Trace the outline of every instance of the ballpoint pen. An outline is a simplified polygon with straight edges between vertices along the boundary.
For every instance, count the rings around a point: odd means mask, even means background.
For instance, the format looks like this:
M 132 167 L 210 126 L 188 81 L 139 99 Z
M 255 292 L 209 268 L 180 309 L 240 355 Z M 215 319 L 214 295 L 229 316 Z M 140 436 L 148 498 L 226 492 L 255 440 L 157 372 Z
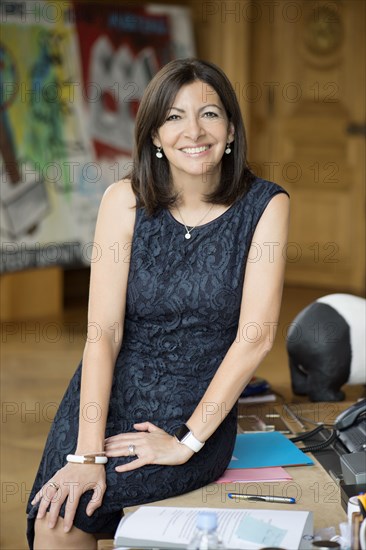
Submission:
M 229 493 L 228 496 L 232 499 L 237 499 L 250 501 L 255 502 L 259 501 L 279 503 L 292 504 L 296 502 L 295 498 L 291 497 L 285 497 L 265 495 L 255 495 L 245 494 L 233 493 Z

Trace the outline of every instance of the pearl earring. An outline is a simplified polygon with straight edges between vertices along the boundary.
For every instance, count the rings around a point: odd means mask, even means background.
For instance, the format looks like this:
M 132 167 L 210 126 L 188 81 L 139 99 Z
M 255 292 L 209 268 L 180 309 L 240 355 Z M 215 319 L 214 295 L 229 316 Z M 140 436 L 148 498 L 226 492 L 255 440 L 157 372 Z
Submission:
M 230 154 L 231 152 L 230 143 L 227 143 L 227 145 L 225 151 L 226 154 Z
M 156 153 L 156 157 L 160 159 L 163 157 L 163 153 L 161 151 L 161 147 L 157 147 Z

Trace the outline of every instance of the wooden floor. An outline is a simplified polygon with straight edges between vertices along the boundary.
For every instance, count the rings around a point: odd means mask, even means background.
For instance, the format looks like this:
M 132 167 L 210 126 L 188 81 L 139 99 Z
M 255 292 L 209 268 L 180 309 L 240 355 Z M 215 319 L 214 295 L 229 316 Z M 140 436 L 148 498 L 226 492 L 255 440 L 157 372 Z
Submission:
M 1 436 L 1 532 L 0 547 L 5 550 L 12 549 L 20 550 L 27 548 L 25 536 L 25 509 L 27 500 L 39 462 L 47 434 L 58 404 L 81 357 L 85 337 L 86 315 L 85 308 L 72 309 L 68 307 L 62 319 L 44 319 L 35 321 L 4 323 L 2 327 L 1 366 L 2 431 Z M 259 368 L 258 375 L 265 377 L 275 390 L 285 395 L 288 400 L 296 403 L 305 399 L 292 396 L 285 344 L 286 327 L 301 309 L 318 297 L 327 294 L 326 290 L 285 288 L 279 328 L 273 349 Z M 345 386 L 347 400 L 354 400 L 364 395 L 364 388 L 360 386 L 351 387 Z

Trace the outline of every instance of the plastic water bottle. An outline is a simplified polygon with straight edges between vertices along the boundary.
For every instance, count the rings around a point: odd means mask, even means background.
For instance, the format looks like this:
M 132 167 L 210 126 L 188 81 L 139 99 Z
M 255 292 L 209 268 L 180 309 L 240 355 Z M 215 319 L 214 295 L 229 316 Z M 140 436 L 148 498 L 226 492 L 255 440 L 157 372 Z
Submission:
M 225 548 L 217 532 L 218 521 L 216 512 L 212 511 L 200 511 L 197 516 L 196 530 L 192 539 L 187 546 L 187 550 L 224 550 Z

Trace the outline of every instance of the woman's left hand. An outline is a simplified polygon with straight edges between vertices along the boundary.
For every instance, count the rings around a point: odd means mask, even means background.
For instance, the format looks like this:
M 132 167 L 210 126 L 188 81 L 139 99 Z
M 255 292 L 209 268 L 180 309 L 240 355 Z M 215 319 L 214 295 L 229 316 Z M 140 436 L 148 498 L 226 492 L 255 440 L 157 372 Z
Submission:
M 122 433 L 105 439 L 105 451 L 107 457 L 136 456 L 136 459 L 124 465 L 118 466 L 114 469 L 118 472 L 124 472 L 133 470 L 148 464 L 173 465 L 177 465 L 182 464 L 188 461 L 194 453 L 186 445 L 179 443 L 175 437 L 170 435 L 150 422 L 145 422 L 134 424 L 134 428 L 137 432 Z

